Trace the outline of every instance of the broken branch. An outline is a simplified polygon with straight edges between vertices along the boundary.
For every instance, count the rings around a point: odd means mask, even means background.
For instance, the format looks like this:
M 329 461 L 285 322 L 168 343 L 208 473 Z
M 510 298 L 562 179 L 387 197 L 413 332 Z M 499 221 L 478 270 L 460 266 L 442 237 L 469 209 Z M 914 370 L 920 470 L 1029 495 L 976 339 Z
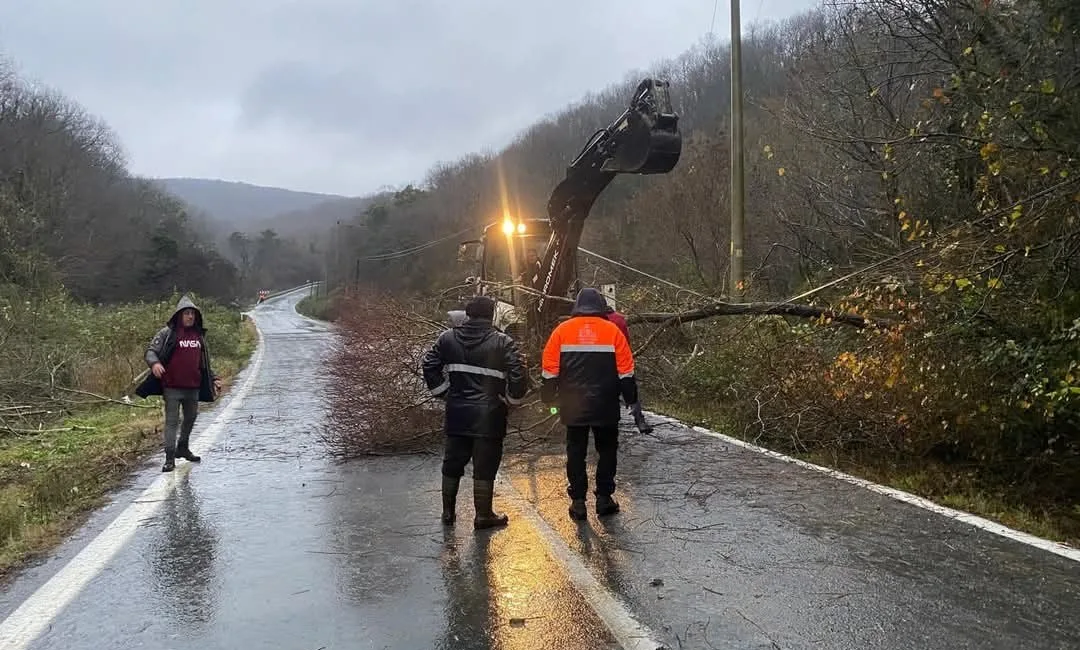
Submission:
M 676 313 L 668 313 L 658 312 L 637 314 L 627 317 L 628 324 L 645 323 L 663 323 L 665 327 L 678 323 L 690 322 L 717 316 L 740 315 L 780 315 L 819 319 L 848 325 L 862 329 L 871 326 L 883 328 L 889 326 L 886 321 L 870 319 L 853 313 L 840 313 L 832 310 L 791 303 L 756 302 L 750 303 L 730 303 L 718 301 L 710 304 L 690 310 Z

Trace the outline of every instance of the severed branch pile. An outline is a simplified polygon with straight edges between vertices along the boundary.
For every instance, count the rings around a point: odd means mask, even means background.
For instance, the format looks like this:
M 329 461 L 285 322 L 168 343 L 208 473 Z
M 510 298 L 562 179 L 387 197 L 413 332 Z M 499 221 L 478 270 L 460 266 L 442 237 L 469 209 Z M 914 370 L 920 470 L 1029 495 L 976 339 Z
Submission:
M 68 387 L 64 383 L 72 383 L 73 374 L 69 368 L 76 362 L 65 358 L 62 362 L 48 361 L 29 356 L 0 359 L 0 437 L 7 435 L 31 435 L 62 430 L 72 430 L 49 428 L 58 419 L 70 415 L 85 407 L 106 404 L 122 405 L 134 409 L 149 409 L 153 406 L 126 401 L 89 391 Z
M 437 338 L 449 325 L 442 309 L 420 301 L 403 301 L 371 289 L 352 290 L 339 299 L 337 327 L 339 335 L 328 359 L 330 382 L 327 397 L 329 404 L 329 425 L 320 436 L 330 456 L 345 460 L 357 457 L 437 452 L 442 439 L 444 401 L 429 396 L 422 374 L 422 359 Z M 510 414 L 508 448 L 515 449 L 542 441 L 557 428 L 557 419 L 538 408 L 538 401 L 533 394 L 526 405 L 513 409 Z M 533 377 L 534 388 L 539 382 L 538 377 Z
M 435 297 L 434 302 L 396 299 L 373 288 L 351 290 L 339 299 L 337 324 L 340 336 L 329 358 L 329 425 L 321 437 L 331 456 L 344 459 L 376 455 L 427 453 L 436 451 L 442 436 L 444 401 L 429 396 L 422 375 L 422 359 L 440 333 L 447 328 L 445 296 Z M 790 303 L 729 303 L 712 300 L 703 306 L 662 311 L 629 310 L 628 323 L 654 323 L 660 326 L 634 354 L 642 353 L 665 330 L 692 321 L 727 315 L 779 315 L 800 317 L 859 328 L 882 326 L 880 322 L 855 314 Z M 557 428 L 557 422 L 537 407 L 535 398 L 530 405 L 512 411 L 510 426 L 511 434 L 539 430 L 540 437 L 520 436 L 516 444 L 539 442 Z M 534 387 L 539 384 L 537 363 L 539 355 L 532 340 L 520 342 L 530 362 Z
M 429 396 L 423 381 L 421 367 L 422 358 L 444 326 L 405 304 L 373 291 L 351 291 L 340 299 L 338 327 L 339 337 L 329 360 L 329 426 L 321 438 L 332 456 L 343 459 L 363 456 L 428 452 L 441 437 L 443 402 Z

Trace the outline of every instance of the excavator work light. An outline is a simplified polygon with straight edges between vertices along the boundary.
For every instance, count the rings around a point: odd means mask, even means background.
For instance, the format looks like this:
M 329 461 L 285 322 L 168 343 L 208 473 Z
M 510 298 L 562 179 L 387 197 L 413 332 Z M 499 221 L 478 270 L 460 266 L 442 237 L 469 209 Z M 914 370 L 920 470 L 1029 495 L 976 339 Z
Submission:
M 526 224 L 524 223 L 519 223 L 517 226 L 517 232 L 520 234 L 524 234 L 526 231 Z
M 508 219 L 503 221 L 502 228 L 504 234 L 508 235 L 512 235 L 514 232 L 514 223 Z

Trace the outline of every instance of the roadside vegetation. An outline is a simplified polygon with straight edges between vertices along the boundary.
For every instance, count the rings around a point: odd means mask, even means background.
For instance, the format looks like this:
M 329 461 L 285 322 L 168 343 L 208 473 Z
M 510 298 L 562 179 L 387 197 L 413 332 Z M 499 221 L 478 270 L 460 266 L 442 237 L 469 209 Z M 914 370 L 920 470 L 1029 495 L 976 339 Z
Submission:
M 861 0 L 823 3 L 818 9 L 776 24 L 758 25 L 745 36 L 747 207 L 745 301 L 793 301 L 874 318 L 884 326 L 859 329 L 831 321 L 777 316 L 731 316 L 695 321 L 632 325 L 647 404 L 768 447 L 843 469 L 1045 536 L 1080 545 L 1080 125 L 1080 5 L 1073 0 L 959 1 Z M 671 175 L 617 180 L 598 201 L 584 229 L 582 246 L 691 290 L 677 292 L 628 270 L 581 256 L 582 277 L 589 283 L 618 281 L 620 307 L 632 317 L 643 312 L 679 312 L 728 298 L 730 48 L 714 41 L 599 92 L 526 130 L 501 153 L 471 156 L 433 168 L 427 178 L 368 207 L 347 231 L 349 255 L 327 258 L 331 278 L 350 278 L 352 269 L 384 295 L 428 304 L 427 317 L 438 319 L 473 268 L 456 263 L 453 234 L 503 218 L 504 188 L 517 217 L 543 217 L 548 193 L 591 134 L 622 111 L 637 80 L 649 74 L 668 79 L 684 133 L 683 157 Z
M 251 322 L 241 320 L 239 304 L 242 288 L 236 268 L 201 235 L 182 204 L 149 182 L 128 174 L 118 146 L 106 126 L 60 95 L 23 82 L 0 61 L 0 576 L 55 543 L 122 481 L 147 452 L 160 448 L 161 400 L 124 400 L 146 368 L 142 355 L 151 336 L 170 317 L 182 293 L 190 293 L 205 314 L 216 370 L 229 379 L 247 362 L 257 339 Z
M 179 295 L 154 303 L 137 303 L 105 307 L 87 306 L 60 295 L 34 304 L 5 302 L 7 309 L 3 323 L 8 342 L 0 359 L 0 385 L 4 390 L 0 416 L 0 576 L 32 554 L 49 547 L 81 521 L 80 515 L 96 506 L 129 475 L 132 468 L 161 447 L 162 401 L 157 397 L 145 400 L 130 395 L 146 368 L 143 358 L 147 341 L 174 311 Z M 209 326 L 208 341 L 217 371 L 229 382 L 244 365 L 254 350 L 257 336 L 251 320 L 242 320 L 239 312 L 195 295 Z
M 312 319 L 330 322 L 335 320 L 339 317 L 338 307 L 341 297 L 341 291 L 335 291 L 328 294 L 322 293 L 309 295 L 299 301 L 296 307 L 297 312 Z

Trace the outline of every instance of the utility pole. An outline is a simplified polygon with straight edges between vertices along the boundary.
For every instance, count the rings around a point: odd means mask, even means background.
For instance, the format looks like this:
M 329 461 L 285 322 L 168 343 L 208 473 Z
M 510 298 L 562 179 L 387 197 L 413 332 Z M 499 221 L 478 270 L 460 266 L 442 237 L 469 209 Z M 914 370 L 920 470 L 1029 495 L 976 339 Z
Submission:
M 334 231 L 334 242 L 335 256 L 334 269 L 335 287 L 337 284 L 338 273 L 341 273 L 340 255 L 341 253 L 341 221 L 337 219 Z
M 730 282 L 731 300 L 739 300 L 743 294 L 744 184 L 743 103 L 742 81 L 740 0 L 731 0 L 731 142 L 730 146 L 731 170 L 730 206 L 731 212 Z

